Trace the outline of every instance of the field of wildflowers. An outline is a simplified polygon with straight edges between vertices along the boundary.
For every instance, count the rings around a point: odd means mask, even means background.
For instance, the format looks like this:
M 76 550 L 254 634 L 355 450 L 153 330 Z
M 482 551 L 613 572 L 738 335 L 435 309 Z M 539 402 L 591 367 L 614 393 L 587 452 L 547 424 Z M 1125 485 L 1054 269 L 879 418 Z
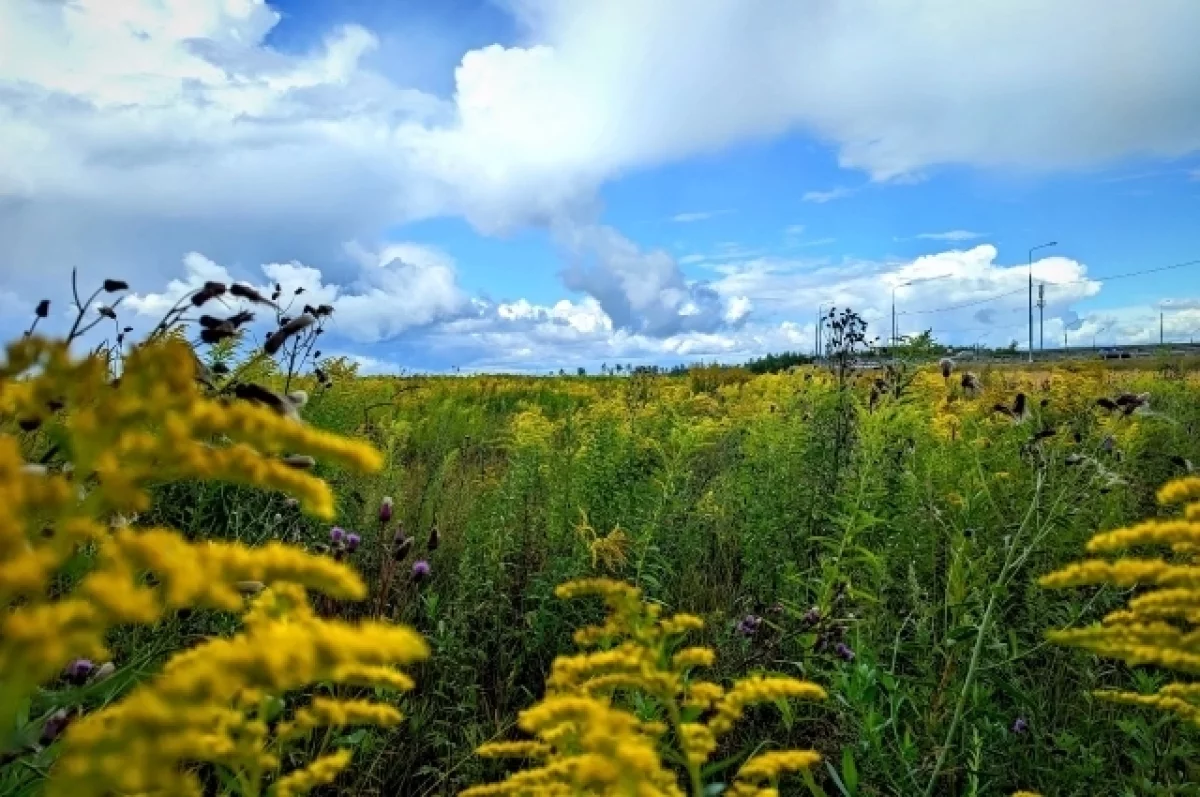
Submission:
M 1200 458 L 1200 381 L 1172 365 L 1115 371 L 1087 362 L 1037 369 L 908 363 L 859 373 L 845 363 L 760 375 L 704 368 L 683 376 L 367 378 L 315 351 L 324 308 L 284 313 L 279 297 L 250 296 L 214 283 L 143 341 L 83 352 L 37 330 L 8 346 L 0 371 L 0 795 L 291 794 L 820 795 L 1199 794 L 1200 688 L 1181 679 L 1199 670 L 1200 479 L 1190 474 Z M 193 318 L 225 294 L 279 312 L 278 330 L 257 347 L 240 335 L 238 316 Z

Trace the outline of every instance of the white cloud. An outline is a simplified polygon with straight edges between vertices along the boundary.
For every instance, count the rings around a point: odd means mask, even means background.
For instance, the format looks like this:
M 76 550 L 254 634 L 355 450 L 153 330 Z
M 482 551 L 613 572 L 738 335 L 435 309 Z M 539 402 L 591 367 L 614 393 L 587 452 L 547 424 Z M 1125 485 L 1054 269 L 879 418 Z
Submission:
M 911 261 L 853 261 L 757 259 L 725 265 L 711 287 L 724 297 L 746 296 L 767 320 L 771 318 L 807 319 L 813 317 L 820 306 L 852 307 L 868 320 L 872 335 L 889 336 L 893 285 L 895 289 L 900 334 L 908 334 L 932 327 L 939 339 L 972 342 L 981 335 L 992 342 L 1008 340 L 1026 330 L 1027 268 L 1025 263 L 997 264 L 998 251 L 992 245 L 981 245 L 965 251 L 952 251 L 919 257 Z M 1100 291 L 1100 283 L 1088 279 L 1085 265 L 1065 257 L 1048 257 L 1034 262 L 1034 280 L 1047 282 L 1045 317 L 1049 320 L 1067 316 L 1073 304 Z M 925 279 L 908 287 L 902 284 Z
M 729 208 L 724 210 L 704 211 L 678 213 L 671 217 L 671 221 L 678 223 L 691 223 L 708 220 L 733 213 Z
M 794 237 L 802 235 L 806 231 L 806 226 L 802 224 L 794 224 L 787 226 L 784 230 L 784 235 Z
M 918 239 L 955 242 L 967 241 L 977 239 L 985 236 L 987 234 L 958 229 L 945 232 L 935 233 L 922 233 L 915 236 Z
M 835 200 L 848 197 L 855 193 L 854 189 L 843 187 L 836 187 L 826 191 L 819 191 L 815 190 L 804 193 L 802 197 L 802 201 L 823 204 Z
M 176 291 L 163 269 L 189 252 L 188 280 L 211 268 L 250 280 L 284 274 L 342 302 L 338 320 L 348 338 L 368 341 L 466 325 L 480 312 L 455 282 L 453 264 L 428 251 L 371 258 L 342 248 L 346 240 L 378 240 L 384 230 L 417 218 L 462 215 L 486 233 L 534 223 L 557 230 L 570 256 L 563 280 L 593 298 L 613 326 L 613 346 L 639 347 L 644 335 L 673 341 L 673 350 L 728 349 L 715 338 L 748 335 L 752 319 L 727 320 L 742 296 L 759 312 L 768 304 L 752 294 L 687 280 L 668 254 L 642 251 L 613 230 L 595 226 L 598 187 L 622 174 L 792 130 L 804 130 L 836 147 L 840 163 L 879 180 L 904 180 L 942 164 L 1029 170 L 1088 168 L 1136 153 L 1168 159 L 1200 149 L 1199 59 L 1200 5 L 1190 0 L 1152 0 L 1134 5 L 1073 0 L 958 3 L 951 0 L 918 0 L 882 7 L 867 1 L 767 0 L 762 3 L 515 0 L 524 46 L 487 46 L 462 56 L 453 97 L 439 98 L 398 85 L 364 65 L 380 44 L 375 34 L 356 26 L 334 29 L 309 53 L 285 53 L 265 43 L 280 15 L 260 0 L 9 0 L 0 4 L 0 251 L 4 289 L 25 297 L 80 264 L 86 277 L 125 276 L 141 289 L 146 312 Z M 877 291 L 854 282 L 854 273 L 881 267 L 850 263 L 825 275 L 837 291 L 878 305 Z M 975 283 L 966 277 L 953 290 L 976 296 L 1008 270 L 989 262 Z M 797 279 L 786 270 L 767 273 L 768 294 Z M 722 263 L 754 256 L 732 247 L 713 256 Z M 809 201 L 829 201 L 850 188 L 805 194 Z M 753 274 L 755 266 L 742 262 L 722 282 Z
M 566 288 L 586 293 L 595 298 L 617 328 L 657 336 L 667 336 L 686 331 L 711 332 L 727 322 L 728 311 L 721 298 L 706 283 L 687 279 L 672 256 L 664 250 L 645 251 L 610 227 L 569 225 L 558 228 L 558 235 L 570 264 L 562 273 Z
M 356 245 L 352 248 L 361 265 L 357 278 L 347 285 L 328 284 L 318 269 L 296 262 L 263 264 L 259 280 L 249 279 L 266 296 L 277 283 L 284 288 L 286 300 L 297 287 L 304 289 L 297 304 L 330 304 L 336 309 L 330 331 L 354 343 L 374 343 L 394 338 L 410 330 L 450 320 L 471 312 L 470 303 L 457 284 L 453 262 L 440 251 L 415 244 L 399 243 L 373 253 Z M 182 297 L 210 280 L 228 283 L 235 280 L 229 270 L 198 253 L 190 253 L 183 260 L 185 277 L 171 280 L 163 293 L 132 294 L 125 304 L 137 315 L 157 320 Z

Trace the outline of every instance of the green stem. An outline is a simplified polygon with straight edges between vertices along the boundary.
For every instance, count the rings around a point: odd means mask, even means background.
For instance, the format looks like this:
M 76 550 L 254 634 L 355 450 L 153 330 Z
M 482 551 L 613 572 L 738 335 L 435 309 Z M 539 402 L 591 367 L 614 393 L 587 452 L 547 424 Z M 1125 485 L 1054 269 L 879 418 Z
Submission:
M 968 668 L 944 742 L 940 749 L 925 792 L 925 797 L 932 795 L 939 775 L 945 763 L 959 723 L 965 710 L 965 704 L 979 666 L 979 661 L 986 636 L 990 629 L 991 621 L 999 596 L 1001 588 L 1006 585 L 1014 562 L 1014 554 L 1017 550 L 1017 541 L 1035 514 L 1039 508 L 1043 477 L 1039 474 L 1036 485 L 1033 501 L 1021 525 L 1008 543 L 1008 548 L 1000 574 L 991 591 L 987 606 L 979 625 Z M 1023 563 L 1024 556 L 1018 560 Z
M 810 770 L 804 769 L 802 772 L 803 779 L 810 793 L 814 797 L 827 797 L 826 792 L 816 782 Z

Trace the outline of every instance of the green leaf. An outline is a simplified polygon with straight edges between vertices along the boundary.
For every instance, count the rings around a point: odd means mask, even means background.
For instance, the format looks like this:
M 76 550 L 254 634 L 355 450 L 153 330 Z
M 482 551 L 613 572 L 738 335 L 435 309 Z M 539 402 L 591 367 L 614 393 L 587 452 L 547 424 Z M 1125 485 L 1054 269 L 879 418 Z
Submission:
M 848 747 L 843 749 L 842 764 L 842 778 L 851 795 L 857 791 L 858 775 L 854 757 L 851 749 Z

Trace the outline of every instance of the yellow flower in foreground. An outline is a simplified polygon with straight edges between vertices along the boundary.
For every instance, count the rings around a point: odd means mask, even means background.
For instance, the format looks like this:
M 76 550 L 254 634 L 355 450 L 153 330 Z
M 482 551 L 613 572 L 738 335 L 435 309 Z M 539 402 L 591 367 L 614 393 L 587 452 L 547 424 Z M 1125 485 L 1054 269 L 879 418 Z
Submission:
M 382 672 L 425 659 L 429 650 L 419 635 L 409 629 L 378 623 L 350 624 L 315 617 L 299 587 L 264 592 L 246 618 L 246 630 L 228 639 L 214 639 L 174 656 L 160 674 L 112 706 L 85 717 L 67 729 L 64 748 L 51 779 L 48 795 L 98 795 L 150 792 L 200 794 L 200 783 L 188 767 L 201 762 L 220 764 L 237 773 L 273 772 L 279 766 L 281 746 L 320 727 L 355 724 L 394 725 L 402 717 L 392 706 L 367 701 L 318 698 L 294 711 L 293 718 L 280 723 L 273 738 L 262 714 L 267 696 L 278 698 L 311 684 L 340 681 L 339 674 L 349 671 L 361 674 L 367 666 Z M 293 781 L 291 794 L 307 777 L 331 771 L 319 766 Z M 362 685 L 392 687 L 395 682 L 385 677 Z
M 717 749 L 720 736 L 732 728 L 746 706 L 790 697 L 821 699 L 826 693 L 817 685 L 785 677 L 754 676 L 736 683 L 727 691 L 715 683 L 692 679 L 691 670 L 714 665 L 715 653 L 704 647 L 677 648 L 681 635 L 704 626 L 700 618 L 683 614 L 662 618 L 660 607 L 642 601 L 639 589 L 610 579 L 589 579 L 562 584 L 555 592 L 561 598 L 596 596 L 604 600 L 610 611 L 603 624 L 582 629 L 575 635 L 579 645 L 600 648 L 556 659 L 547 682 L 547 696 L 520 716 L 520 728 L 534 737 L 532 742 L 490 743 L 480 748 L 480 756 L 534 758 L 535 765 L 498 783 L 475 787 L 464 792 L 464 797 L 487 797 L 491 795 L 680 795 L 685 793 L 661 760 L 665 745 L 672 742 L 687 767 L 690 795 L 702 793 L 701 769 Z M 821 758 L 813 751 L 787 751 L 765 755 L 748 762 L 730 794 L 772 794 L 776 790 L 760 781 L 776 781 L 782 773 L 809 768 Z M 657 709 L 659 718 L 646 723 L 621 706 L 620 694 L 636 693 Z M 703 715 L 715 707 L 707 721 Z
M 307 589 L 346 600 L 365 597 L 364 583 L 345 565 L 276 543 L 257 548 L 214 542 L 190 543 L 171 529 L 133 529 L 123 517 L 150 507 L 149 486 L 185 480 L 222 481 L 289 492 L 311 513 L 328 518 L 334 510 L 330 487 L 305 471 L 318 458 L 369 472 L 381 466 L 381 457 L 367 445 L 320 432 L 270 408 L 205 395 L 196 381 L 196 357 L 184 343 L 173 339 L 135 347 L 123 361 L 120 379 L 111 379 L 106 361 L 96 356 L 73 359 L 66 343 L 29 337 L 10 345 L 0 368 L 0 423 L 30 431 L 44 428 L 53 447 L 35 463 L 26 462 L 18 439 L 0 434 L 0 723 L 11 730 L 29 697 L 73 658 L 102 658 L 105 635 L 113 626 L 157 622 L 166 611 L 194 607 L 243 612 L 246 594 L 257 594 L 240 633 L 228 639 L 211 639 L 173 656 L 158 675 L 114 703 L 70 725 L 47 786 L 50 795 L 201 794 L 196 764 L 213 763 L 232 775 L 242 793 L 262 794 L 291 744 L 304 743 L 316 728 L 354 724 L 393 725 L 402 718 L 395 706 L 363 700 L 320 697 L 296 707 L 271 730 L 270 723 L 291 693 L 322 683 L 404 690 L 414 683 L 399 667 L 427 657 L 425 642 L 409 629 L 377 623 L 354 625 L 316 618 L 308 605 Z M 277 779 L 271 791 L 285 797 L 331 782 L 350 761 L 349 751 L 338 751 Z M 85 546 L 90 565 L 65 595 L 50 589 L 59 570 Z
M 1184 507 L 1184 518 L 1151 520 L 1094 536 L 1086 547 L 1092 553 L 1105 553 L 1149 546 L 1169 547 L 1173 552 L 1172 558 L 1120 558 L 1113 561 L 1094 559 L 1072 564 L 1042 578 L 1042 585 L 1054 588 L 1100 584 L 1144 588 L 1121 610 L 1109 614 L 1101 624 L 1091 627 L 1050 632 L 1051 640 L 1082 648 L 1099 655 L 1122 659 L 1130 665 L 1149 664 L 1200 675 L 1200 565 L 1196 560 L 1197 545 L 1200 541 L 1200 502 L 1200 478 L 1189 477 L 1166 484 L 1157 494 L 1163 504 L 1193 502 Z M 1151 694 L 1107 690 L 1096 693 L 1102 698 L 1129 705 L 1147 706 L 1170 712 L 1187 721 L 1200 726 L 1200 684 L 1172 683 Z

